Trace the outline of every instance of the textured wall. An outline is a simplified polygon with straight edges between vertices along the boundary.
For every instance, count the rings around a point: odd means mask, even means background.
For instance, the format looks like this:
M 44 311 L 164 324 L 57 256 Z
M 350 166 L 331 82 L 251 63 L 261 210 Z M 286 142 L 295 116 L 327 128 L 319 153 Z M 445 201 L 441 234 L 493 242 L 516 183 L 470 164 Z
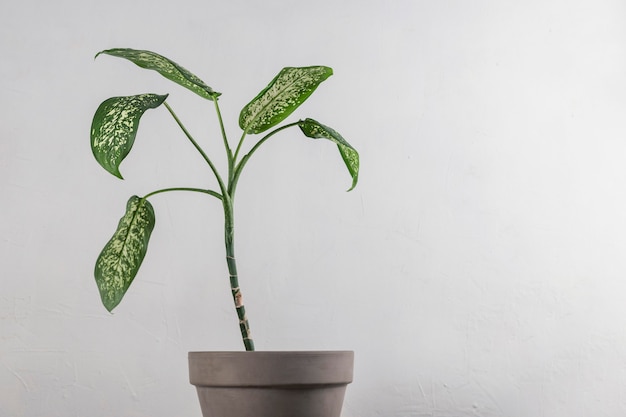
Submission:
M 316 1 L 112 1 L 72 0 L 49 2 L 26 0 L 0 5 L 0 417 L 100 416 L 135 417 L 200 416 L 194 390 L 187 382 L 187 351 L 241 349 L 230 301 L 221 238 L 220 207 L 202 195 L 162 195 L 152 199 L 158 219 L 149 253 L 131 292 L 112 316 L 101 307 L 92 275 L 94 258 L 113 231 L 129 196 L 168 186 L 213 186 L 204 166 L 163 108 L 147 112 L 134 150 L 122 166 L 125 182 L 106 174 L 94 161 L 87 140 L 93 111 L 105 97 L 146 92 L 171 93 L 170 103 L 222 168 L 221 143 L 211 105 L 157 76 L 111 56 L 92 59 L 97 51 L 115 46 L 156 50 L 183 64 L 223 95 L 220 102 L 229 133 L 236 140 L 238 111 L 284 66 L 330 65 L 336 72 L 293 117 L 312 117 L 337 129 L 362 153 L 362 175 L 356 191 L 344 193 L 351 183 L 333 144 L 307 141 L 294 129 L 272 139 L 249 164 L 240 184 L 237 206 L 237 244 L 241 278 L 258 349 L 355 349 L 357 378 L 348 391 L 343 417 L 594 417 L 626 415 L 626 316 L 624 307 L 626 231 L 626 6 L 621 1 Z

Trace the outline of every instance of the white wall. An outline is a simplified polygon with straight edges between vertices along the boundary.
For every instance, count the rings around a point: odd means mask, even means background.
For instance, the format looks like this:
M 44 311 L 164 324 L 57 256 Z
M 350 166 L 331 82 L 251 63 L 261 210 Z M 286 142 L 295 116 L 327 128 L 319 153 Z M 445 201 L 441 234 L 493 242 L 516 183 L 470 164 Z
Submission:
M 153 198 L 158 219 L 149 254 L 132 289 L 112 316 L 100 304 L 92 275 L 94 259 L 113 231 L 129 196 L 172 185 L 208 186 L 205 168 L 163 108 L 146 113 L 135 149 L 123 165 L 124 183 L 105 173 L 92 158 L 87 138 L 93 111 L 105 97 L 146 92 L 171 93 L 170 102 L 212 154 L 221 150 L 213 112 L 202 100 L 153 74 L 113 57 L 91 58 L 101 49 L 120 46 L 154 50 L 182 63 L 223 94 L 220 103 L 231 135 L 237 139 L 237 112 L 284 66 L 329 64 L 336 72 L 293 117 L 314 117 L 340 131 L 362 154 L 362 175 L 356 191 L 345 193 L 350 181 L 332 144 L 306 141 L 295 129 L 276 138 L 252 160 L 240 186 L 237 210 L 238 256 L 247 305 L 259 350 L 355 349 L 356 377 L 348 392 L 343 417 L 575 417 L 626 416 L 626 309 L 624 305 L 626 286 L 626 3 L 619 1 L 337 1 L 297 2 L 292 0 L 238 1 L 23 0 L 0 5 L 0 417 L 78 416 L 200 416 L 194 389 L 187 382 L 187 351 L 240 349 L 223 258 L 219 205 L 200 195 L 166 195 Z

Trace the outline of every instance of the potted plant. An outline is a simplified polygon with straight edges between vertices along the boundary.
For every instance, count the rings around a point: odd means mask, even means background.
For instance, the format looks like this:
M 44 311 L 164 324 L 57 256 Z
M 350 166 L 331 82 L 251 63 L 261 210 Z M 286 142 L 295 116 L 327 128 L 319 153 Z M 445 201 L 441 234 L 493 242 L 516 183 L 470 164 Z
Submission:
M 277 133 L 297 126 L 306 137 L 327 139 L 335 143 L 352 179 L 350 191 L 358 184 L 359 154 L 337 131 L 310 118 L 278 126 L 312 94 L 319 84 L 332 75 L 332 69 L 324 66 L 283 68 L 270 83 L 240 111 L 239 122 L 242 133 L 234 147 L 227 138 L 218 102 L 219 94 L 199 78 L 170 59 L 150 51 L 118 48 L 101 51 L 95 57 L 102 54 L 126 59 L 145 69 L 154 70 L 166 78 L 192 91 L 202 98 L 213 103 L 228 164 L 226 173 L 220 173 L 211 159 L 183 124 L 166 100 L 168 95 L 148 93 L 107 99 L 96 109 L 91 128 L 91 147 L 96 160 L 108 172 L 121 179 L 119 167 L 132 148 L 141 117 L 147 110 L 163 106 L 204 160 L 215 178 L 216 188 L 179 187 L 158 189 L 141 197 L 133 196 L 127 202 L 126 209 L 113 235 L 100 253 L 95 266 L 95 278 L 104 307 L 110 312 L 120 303 L 134 279 L 146 254 L 150 237 L 155 224 L 155 212 L 148 198 L 161 193 L 183 191 L 203 193 L 221 203 L 224 213 L 226 261 L 234 304 L 238 319 L 245 352 L 189 352 L 190 380 L 197 388 L 203 413 L 206 417 L 245 416 L 263 417 L 263 407 L 271 417 L 330 417 L 339 415 L 346 385 L 352 380 L 353 353 L 348 351 L 328 352 L 255 352 L 238 278 L 234 244 L 234 200 L 238 182 L 248 161 L 263 144 Z M 244 141 L 249 135 L 260 135 L 250 147 L 244 152 Z M 294 396 L 305 403 L 297 406 Z

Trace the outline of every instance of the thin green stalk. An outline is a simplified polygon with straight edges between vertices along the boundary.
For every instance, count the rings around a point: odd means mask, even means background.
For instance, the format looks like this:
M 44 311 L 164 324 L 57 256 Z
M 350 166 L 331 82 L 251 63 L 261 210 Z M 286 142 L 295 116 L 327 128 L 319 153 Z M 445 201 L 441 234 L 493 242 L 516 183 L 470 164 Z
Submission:
M 223 200 L 222 195 L 212 190 L 202 189 L 198 188 L 182 187 L 174 187 L 170 188 L 167 188 L 154 191 L 147 194 L 143 197 L 145 199 L 158 194 L 167 192 L 176 191 L 186 191 L 204 193 L 210 195 L 219 199 L 219 200 Z
M 186 136 L 192 144 L 201 155 L 210 167 L 219 185 L 222 195 L 226 194 L 227 190 L 224 184 L 220 175 L 215 166 L 210 159 L 184 126 L 173 110 L 166 101 L 163 103 L 167 109 Z
M 257 142 L 246 155 L 242 158 L 240 162 L 236 165 L 232 181 L 229 184 L 228 192 L 232 195 L 234 195 L 237 183 L 244 167 L 252 155 L 257 151 L 260 146 L 264 143 L 271 137 L 277 133 L 285 129 L 298 125 L 300 121 L 298 121 L 280 127 L 270 132 Z M 237 148 L 237 153 L 239 150 Z
M 237 159 L 243 143 L 246 136 L 246 132 L 244 130 L 238 143 L 234 156 L 233 160 L 236 161 Z
M 228 178 L 230 182 L 234 171 L 234 160 L 231 148 L 230 147 L 226 133 L 220 109 L 218 103 L 218 99 L 214 98 L 213 100 L 218 119 L 219 124 L 223 141 L 227 156 L 228 162 L 228 171 L 229 173 Z

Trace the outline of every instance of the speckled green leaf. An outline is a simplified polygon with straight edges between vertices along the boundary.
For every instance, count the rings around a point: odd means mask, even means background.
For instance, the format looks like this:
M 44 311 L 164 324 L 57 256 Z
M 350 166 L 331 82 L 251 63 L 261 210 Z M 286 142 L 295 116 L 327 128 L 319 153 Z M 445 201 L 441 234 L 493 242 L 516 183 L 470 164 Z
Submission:
M 148 201 L 133 195 L 128 201 L 125 214 L 120 220 L 117 229 L 98 257 L 95 267 L 95 278 L 103 304 L 109 312 L 119 304 L 135 277 L 146 253 L 150 236 L 155 224 L 155 219 L 153 207 Z
M 198 77 L 173 61 L 159 54 L 150 51 L 125 48 L 115 48 L 106 50 L 99 52 L 95 57 L 104 54 L 127 59 L 142 68 L 156 71 L 166 78 L 192 91 L 205 99 L 212 100 L 218 97 L 221 93 L 216 92 Z
M 160 106 L 168 95 L 142 94 L 140 95 L 109 98 L 102 103 L 95 112 L 91 128 L 91 146 L 93 154 L 100 165 L 110 173 L 120 178 L 119 166 L 130 151 L 134 143 L 140 119 L 146 110 Z
M 348 192 L 356 187 L 358 181 L 359 165 L 359 154 L 340 134 L 333 129 L 318 122 L 312 119 L 308 118 L 299 122 L 299 127 L 306 136 L 314 139 L 323 138 L 330 140 L 337 144 L 340 153 L 352 178 L 352 184 Z
M 287 117 L 310 96 L 321 83 L 333 74 L 332 68 L 321 66 L 312 66 L 296 68 L 292 67 L 283 68 L 267 87 L 263 90 L 249 103 L 240 112 L 239 127 L 247 133 L 260 133 L 280 123 Z

